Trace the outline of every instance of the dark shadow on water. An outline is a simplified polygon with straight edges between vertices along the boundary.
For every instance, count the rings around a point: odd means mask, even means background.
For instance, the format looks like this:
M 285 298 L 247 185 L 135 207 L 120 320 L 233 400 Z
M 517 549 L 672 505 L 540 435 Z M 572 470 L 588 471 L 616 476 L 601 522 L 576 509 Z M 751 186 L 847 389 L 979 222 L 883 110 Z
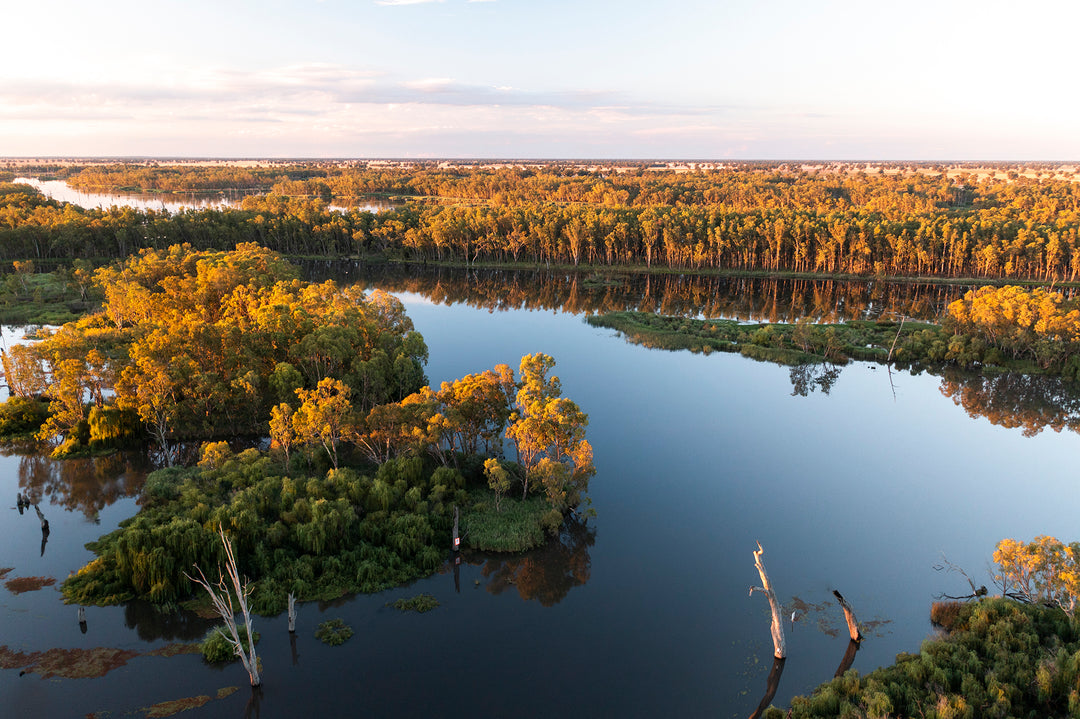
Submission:
M 220 619 L 205 619 L 192 612 L 175 608 L 159 607 L 148 602 L 136 600 L 124 605 L 124 622 L 127 627 L 135 629 L 140 639 L 147 641 L 165 640 L 170 641 L 190 641 L 201 640 L 211 627 L 221 624 Z

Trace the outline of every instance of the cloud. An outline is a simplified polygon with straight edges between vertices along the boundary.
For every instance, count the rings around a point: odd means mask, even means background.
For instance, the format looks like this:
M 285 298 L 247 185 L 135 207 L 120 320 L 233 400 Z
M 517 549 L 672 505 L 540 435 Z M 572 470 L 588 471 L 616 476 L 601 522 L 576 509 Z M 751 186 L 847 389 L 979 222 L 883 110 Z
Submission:
M 399 6 L 421 4 L 425 4 L 437 2 L 443 2 L 443 0 L 376 0 L 375 4 L 385 6 Z

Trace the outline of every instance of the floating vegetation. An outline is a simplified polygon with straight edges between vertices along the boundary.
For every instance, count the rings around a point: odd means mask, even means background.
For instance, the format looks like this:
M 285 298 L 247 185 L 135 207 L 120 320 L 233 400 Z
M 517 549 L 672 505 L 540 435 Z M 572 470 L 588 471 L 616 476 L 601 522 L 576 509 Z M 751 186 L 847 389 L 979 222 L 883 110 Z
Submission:
M 26 592 L 39 590 L 46 586 L 53 586 L 56 582 L 55 578 L 38 576 L 36 577 L 17 577 L 4 582 L 5 587 L 12 593 L 17 595 Z
M 59 677 L 69 679 L 92 678 L 103 677 L 109 672 L 125 665 L 132 659 L 140 655 L 136 651 L 107 648 L 79 649 L 64 649 L 54 648 L 46 651 L 25 653 L 16 651 L 6 646 L 0 646 L 0 668 L 6 669 L 25 668 L 25 672 L 38 674 L 44 679 Z
M 9 573 L 15 569 L 13 568 L 8 567 L 10 568 L 0 568 L 0 579 L 2 579 Z
M 407 599 L 399 599 L 388 605 L 402 611 L 415 611 L 419 613 L 424 613 L 441 605 L 431 594 L 424 593 Z
M 169 717 L 184 711 L 201 707 L 213 700 L 209 695 L 199 695 L 201 696 L 191 697 L 163 702 L 146 707 L 142 709 L 146 717 L 153 718 Z
M 354 633 L 353 629 L 340 618 L 336 618 L 319 624 L 315 632 L 315 637 L 324 643 L 331 646 L 341 645 L 350 638 Z
M 164 657 L 166 658 L 184 654 L 197 654 L 201 653 L 201 646 L 197 643 L 171 643 L 167 645 L 143 654 L 146 656 Z
M 835 601 L 828 600 L 818 603 L 809 602 L 795 595 L 784 608 L 785 616 L 795 615 L 794 623 L 800 625 L 810 625 L 829 637 L 835 638 L 847 632 L 842 609 Z M 893 621 L 877 617 L 871 620 L 859 622 L 859 627 L 864 636 L 880 637 L 890 632 L 884 627 Z
M 239 687 L 235 686 L 230 686 L 228 687 L 224 687 L 218 690 L 217 695 L 216 695 L 218 699 L 223 699 L 229 696 L 239 690 Z

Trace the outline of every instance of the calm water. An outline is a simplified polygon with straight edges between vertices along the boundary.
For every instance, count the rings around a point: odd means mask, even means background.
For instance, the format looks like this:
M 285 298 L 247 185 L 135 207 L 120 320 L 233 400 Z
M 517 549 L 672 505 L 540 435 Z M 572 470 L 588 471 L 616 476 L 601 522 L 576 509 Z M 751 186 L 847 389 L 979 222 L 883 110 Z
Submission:
M 99 208 L 107 209 L 114 206 L 127 207 L 143 210 L 167 210 L 174 213 L 187 209 L 239 208 L 245 195 L 256 193 L 235 190 L 195 193 L 132 193 L 112 192 L 100 193 L 83 191 L 72 187 L 62 180 L 41 180 L 30 178 L 16 178 L 13 182 L 29 184 L 51 199 L 75 204 L 88 209 Z M 364 198 L 352 204 L 332 204 L 327 207 L 332 210 L 346 210 L 355 209 L 376 212 L 400 205 L 386 200 L 370 198 Z
M 257 620 L 265 685 L 255 706 L 241 666 L 208 667 L 197 656 L 137 657 L 100 679 L 64 680 L 0 670 L 0 703 L 6 715 L 64 717 L 108 710 L 116 717 L 151 704 L 240 686 L 242 690 L 182 716 L 285 717 L 334 711 L 373 716 L 747 716 L 763 694 L 772 654 L 766 599 L 746 593 L 758 580 L 751 551 L 760 540 L 771 579 L 783 603 L 803 612 L 788 635 L 789 657 L 775 701 L 779 706 L 832 676 L 849 643 L 832 589 L 842 591 L 869 630 L 853 666 L 865 673 L 931 636 L 928 607 L 938 593 L 965 593 L 963 578 L 934 570 L 944 555 L 982 583 L 996 541 L 1047 534 L 1073 540 L 1079 507 L 1073 470 L 1080 435 L 1041 427 L 1076 424 L 1076 401 L 1060 387 L 917 375 L 864 364 L 844 367 L 825 394 L 817 376 L 795 377 L 789 369 L 728 354 L 698 355 L 647 350 L 539 300 L 492 304 L 484 289 L 471 300 L 468 286 L 421 293 L 391 282 L 430 347 L 429 377 L 433 385 L 541 350 L 555 357 L 564 392 L 587 410 L 598 472 L 590 490 L 599 516 L 555 546 L 526 558 L 467 557 L 462 565 L 398 590 L 299 609 L 298 631 L 291 643 L 284 617 Z M 107 486 L 108 499 L 95 499 L 76 471 L 14 456 L 0 457 L 0 567 L 14 567 L 11 576 L 63 577 L 92 557 L 82 546 L 133 513 L 141 474 L 135 463 L 84 469 Z M 16 650 L 109 647 L 140 652 L 203 635 L 207 623 L 190 617 L 159 616 L 147 606 L 88 608 L 85 635 L 53 587 L 17 595 L 0 588 L 0 643 Z M 38 488 L 53 531 L 42 554 L 37 516 L 15 510 L 15 492 Z M 342 647 L 326 647 L 312 637 L 316 624 L 334 616 L 344 618 L 357 633 Z M 385 603 L 424 591 L 442 603 L 427 615 L 401 614 Z

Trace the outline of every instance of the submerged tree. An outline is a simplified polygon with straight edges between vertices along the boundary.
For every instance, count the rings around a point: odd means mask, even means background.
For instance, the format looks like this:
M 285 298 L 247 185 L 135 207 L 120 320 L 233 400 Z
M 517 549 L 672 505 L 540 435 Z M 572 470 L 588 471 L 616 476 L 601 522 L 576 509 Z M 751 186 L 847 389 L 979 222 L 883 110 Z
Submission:
M 228 637 L 219 629 L 224 638 L 231 643 L 236 654 L 240 659 L 248 673 L 252 687 L 260 687 L 261 681 L 254 644 L 254 636 L 247 599 L 250 593 L 249 583 L 241 581 L 232 545 L 220 526 L 219 533 L 227 558 L 225 574 L 219 569 L 219 579 L 215 584 L 211 584 L 197 564 L 193 565 L 198 572 L 198 577 L 187 575 L 190 580 L 199 584 L 206 590 L 216 611 L 220 614 L 229 630 Z M 237 610 L 242 614 L 247 642 L 246 648 L 241 639 L 236 620 Z M 234 607 L 233 596 L 236 596 L 237 603 Z

